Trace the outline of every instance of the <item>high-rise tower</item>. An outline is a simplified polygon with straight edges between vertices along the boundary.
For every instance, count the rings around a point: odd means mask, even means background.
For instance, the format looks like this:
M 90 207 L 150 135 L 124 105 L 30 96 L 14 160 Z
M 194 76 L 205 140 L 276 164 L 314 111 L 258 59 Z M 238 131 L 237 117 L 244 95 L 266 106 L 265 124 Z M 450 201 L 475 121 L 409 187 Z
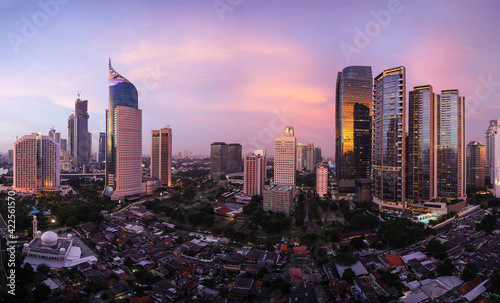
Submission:
M 343 69 L 343 71 L 338 73 L 336 88 L 336 107 L 335 150 L 336 171 L 338 182 L 339 194 L 343 195 L 354 192 L 356 178 L 368 178 L 370 175 L 371 151 L 371 120 L 373 89 L 372 85 L 373 81 L 371 67 L 367 66 L 350 66 Z
M 60 153 L 60 149 L 59 145 L 55 140 L 48 136 L 44 136 L 40 133 L 32 133 L 34 134 L 24 136 L 14 143 L 14 157 L 13 172 L 14 170 L 13 186 L 17 191 L 28 192 L 35 192 L 45 190 L 57 189 L 60 185 L 60 173 L 59 169 Z
M 486 178 L 490 180 L 490 183 L 494 184 L 495 176 L 495 171 L 494 167 L 495 159 L 495 155 L 500 152 L 500 151 L 495 151 L 495 134 L 497 133 L 500 126 L 500 118 L 495 120 L 490 120 L 490 123 L 486 131 L 485 152 L 485 162 L 486 160 L 485 174 Z
M 244 180 L 243 189 L 244 193 L 251 196 L 255 195 L 262 196 L 263 194 L 264 184 L 266 176 L 266 154 L 264 150 L 255 150 L 253 154 L 249 154 L 245 156 L 244 165 Z
M 373 182 L 372 186 L 373 202 L 379 205 L 379 210 L 386 210 L 392 212 L 401 212 L 406 208 L 405 201 L 405 168 L 404 157 L 406 138 L 405 134 L 406 128 L 405 124 L 406 106 L 406 91 L 405 67 L 398 67 L 383 71 L 374 80 L 373 113 L 372 140 L 372 178 Z
M 103 194 L 110 197 L 114 200 L 139 197 L 141 192 L 142 172 L 142 112 L 138 107 L 138 94 L 134 85 L 128 80 L 115 71 L 111 65 L 111 59 L 109 65 L 109 108 L 106 112 L 106 186 Z
M 468 143 L 466 150 L 466 165 L 467 169 L 466 171 L 467 187 L 471 187 L 484 190 L 485 186 L 485 148 L 481 141 L 472 141 Z
M 151 148 L 152 152 L 151 157 L 150 173 L 152 178 L 158 178 L 161 182 L 162 186 L 171 186 L 171 178 L 172 156 L 172 132 L 171 128 L 166 127 L 159 130 L 152 130 L 151 134 L 152 138 L 152 143 Z
M 74 133 L 73 152 L 75 169 L 79 171 L 82 166 L 89 164 L 90 160 L 91 151 L 90 146 L 90 141 L 88 129 L 88 123 L 89 117 L 87 109 L 88 109 L 88 101 L 78 98 L 75 102 L 74 127 Z
M 296 168 L 296 139 L 294 134 L 294 130 L 292 126 L 287 126 L 284 133 L 279 137 L 275 137 L 274 144 L 274 183 L 280 185 L 290 185 L 295 186 Z
M 441 198 L 454 199 L 464 199 L 466 195 L 465 160 L 465 98 L 459 96 L 458 90 L 443 90 L 437 99 L 438 117 L 437 144 L 437 196 Z
M 409 92 L 409 129 L 407 142 L 406 167 L 406 195 L 408 199 L 421 202 L 428 201 L 436 197 L 436 176 L 437 168 L 436 157 L 437 123 L 437 101 L 431 85 L 414 87 L 413 91 Z

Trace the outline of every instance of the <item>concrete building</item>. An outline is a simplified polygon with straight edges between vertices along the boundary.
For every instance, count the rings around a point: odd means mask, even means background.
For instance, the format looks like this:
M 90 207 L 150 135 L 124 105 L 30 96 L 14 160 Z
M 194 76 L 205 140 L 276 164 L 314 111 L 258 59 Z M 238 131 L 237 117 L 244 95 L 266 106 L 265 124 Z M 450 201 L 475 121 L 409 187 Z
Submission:
M 467 145 L 466 156 L 466 168 L 467 187 L 471 187 L 479 189 L 485 189 L 485 148 L 481 141 L 472 141 Z
M 263 195 L 264 185 L 267 171 L 266 170 L 267 159 L 266 158 L 266 154 L 264 150 L 255 150 L 253 154 L 249 154 L 245 156 L 244 163 L 244 169 L 243 192 L 247 195 L 252 196 L 256 195 L 261 196 Z
M 106 150 L 106 133 L 104 132 L 100 132 L 99 135 L 98 157 L 97 162 L 99 163 L 103 163 L 105 162 Z
M 405 158 L 406 138 L 405 134 L 406 128 L 405 118 L 406 114 L 406 72 L 405 67 L 397 67 L 381 72 L 374 80 L 373 112 L 372 143 L 372 186 L 373 202 L 382 210 L 394 213 L 402 213 L 406 207 L 405 198 Z
M 497 132 L 497 130 L 500 126 L 500 118 L 495 120 L 490 120 L 490 123 L 486 131 L 485 152 L 485 163 L 486 161 L 485 174 L 486 178 L 493 184 L 495 179 L 495 171 L 494 167 L 495 159 L 495 139 L 494 137 Z
M 24 136 L 14 143 L 14 158 L 13 169 L 14 173 L 13 180 L 13 186 L 16 191 L 30 193 L 59 190 L 60 184 L 60 173 L 59 169 L 60 153 L 60 146 L 50 136 L 44 136 L 40 133 L 32 133 L 34 134 Z
M 315 167 L 316 161 L 316 156 L 315 152 L 316 152 L 313 142 L 312 144 L 311 142 L 307 144 L 306 149 L 306 171 L 313 171 Z
M 241 172 L 243 171 L 243 167 L 242 148 L 241 144 L 236 143 L 232 143 L 227 145 L 227 155 L 226 171 L 229 173 L 234 173 Z
M 286 185 L 275 185 L 268 186 L 264 191 L 263 198 L 263 207 L 264 211 L 268 211 L 281 212 L 289 214 L 292 209 L 293 204 L 294 192 L 294 186 Z
M 322 165 L 318 165 L 316 168 L 316 192 L 319 196 L 320 197 L 327 197 L 328 195 L 328 169 L 326 166 Z
M 240 172 L 243 172 L 242 145 L 235 143 L 227 144 L 224 142 L 215 142 L 211 144 L 210 165 L 210 170 L 212 178 L 218 179 L 222 175 Z
M 304 144 L 300 143 L 298 143 L 296 147 L 296 169 L 297 171 L 301 171 L 305 170 L 306 166 L 306 147 Z
M 437 100 L 438 117 L 437 144 L 437 197 L 449 199 L 465 199 L 466 195 L 466 167 L 465 156 L 466 152 L 465 137 L 465 98 L 459 96 L 459 92 L 456 90 L 442 90 Z
M 279 137 L 275 137 L 274 144 L 274 183 L 280 185 L 288 185 L 295 186 L 296 178 L 296 140 L 293 127 L 289 126 L 285 128 L 285 132 Z
M 142 112 L 138 107 L 138 94 L 134 85 L 128 80 L 113 69 L 110 60 L 109 67 L 109 108 L 106 112 L 107 127 L 106 130 L 106 186 L 103 194 L 112 198 L 112 200 L 131 199 L 139 198 L 141 194 L 142 172 Z
M 7 158 L 8 164 L 13 164 L 14 155 L 14 151 L 12 150 L 8 150 L 8 156 Z
M 89 117 L 87 107 L 88 109 L 88 100 L 81 100 L 78 96 L 78 98 L 75 102 L 74 127 L 73 155 L 74 159 L 75 169 L 80 171 L 84 165 L 88 165 L 91 159 L 91 136 L 88 131 L 88 123 Z
M 172 157 L 172 132 L 171 128 L 166 127 L 159 130 L 152 130 L 151 133 L 152 138 L 151 149 L 152 152 L 151 157 L 150 173 L 151 177 L 156 178 L 160 180 L 162 186 L 171 186 Z
M 370 203 L 372 200 L 372 180 L 368 178 L 358 178 L 357 180 L 356 178 L 355 193 L 355 201 L 360 203 L 365 202 Z

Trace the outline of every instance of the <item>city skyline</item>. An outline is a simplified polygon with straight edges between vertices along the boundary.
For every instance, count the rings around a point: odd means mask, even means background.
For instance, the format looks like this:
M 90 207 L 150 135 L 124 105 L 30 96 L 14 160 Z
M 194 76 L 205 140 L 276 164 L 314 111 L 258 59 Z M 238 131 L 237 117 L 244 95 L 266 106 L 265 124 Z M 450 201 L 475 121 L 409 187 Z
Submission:
M 2 5 L 1 54 L 6 64 L 0 74 L 4 88 L 0 93 L 2 102 L 0 152 L 6 154 L 18 137 L 35 132 L 47 134 L 52 126 L 66 138 L 67 122 L 79 90 L 82 100 L 88 100 L 89 130 L 93 137 L 92 150 L 97 152 L 99 133 L 105 131 L 105 112 L 107 105 L 106 61 L 111 57 L 117 69 L 138 87 L 140 104 L 143 111 L 142 146 L 143 154 L 151 154 L 150 131 L 168 125 L 177 133 L 173 140 L 174 151 L 187 149 L 196 153 L 209 154 L 210 143 L 220 141 L 242 143 L 244 154 L 254 149 L 265 149 L 272 154 L 273 139 L 287 125 L 294 125 L 298 142 L 312 142 L 321 147 L 326 158 L 334 155 L 335 80 L 338 72 L 348 66 L 371 66 L 373 76 L 392 66 L 406 66 L 407 88 L 431 83 L 436 91 L 458 89 L 466 101 L 467 126 L 466 141 L 484 141 L 485 121 L 497 119 L 500 113 L 500 72 L 497 51 L 500 43 L 490 36 L 500 24 L 495 15 L 500 5 L 493 1 L 483 1 L 481 5 L 465 2 L 420 3 L 401 1 L 393 5 L 393 1 L 364 1 L 353 4 L 320 2 L 314 6 L 291 1 L 272 3 L 242 1 L 225 11 L 215 8 L 212 1 L 195 5 L 174 1 L 166 3 L 154 2 L 149 6 L 136 3 L 120 6 L 113 2 L 99 4 L 99 10 L 92 4 L 53 0 L 39 3 L 56 3 L 50 7 L 25 1 Z M 424 12 L 429 15 L 428 22 L 413 17 Z

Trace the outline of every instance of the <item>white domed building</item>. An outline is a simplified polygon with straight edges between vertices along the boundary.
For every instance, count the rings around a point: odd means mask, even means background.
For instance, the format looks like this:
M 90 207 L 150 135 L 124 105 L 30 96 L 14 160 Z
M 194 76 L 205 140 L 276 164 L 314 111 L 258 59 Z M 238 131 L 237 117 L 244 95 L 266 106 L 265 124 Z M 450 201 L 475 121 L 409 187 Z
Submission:
M 24 244 L 22 252 L 25 257 L 24 263 L 30 263 L 34 268 L 44 262 L 54 269 L 74 266 L 84 262 L 95 261 L 98 259 L 93 255 L 82 258 L 81 248 L 75 245 L 74 240 L 71 234 L 68 234 L 67 237 L 59 237 L 55 232 L 49 231 L 44 232 L 43 234 L 36 230 L 33 235 L 36 235 L 33 240 L 28 243 Z

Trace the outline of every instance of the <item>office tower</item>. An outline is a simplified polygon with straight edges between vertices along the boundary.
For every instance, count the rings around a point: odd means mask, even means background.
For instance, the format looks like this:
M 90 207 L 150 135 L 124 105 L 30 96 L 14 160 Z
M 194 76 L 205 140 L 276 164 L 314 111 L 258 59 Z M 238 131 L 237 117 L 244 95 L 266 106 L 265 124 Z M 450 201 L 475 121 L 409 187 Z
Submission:
M 227 150 L 227 169 L 226 167 L 227 172 L 231 173 L 242 172 L 243 170 L 242 149 L 242 148 L 241 144 L 233 143 L 229 144 L 228 143 Z
M 403 66 L 383 71 L 374 80 L 373 115 L 372 138 L 372 178 L 373 182 L 372 186 L 373 202 L 379 206 L 379 210 L 401 213 L 406 207 L 405 202 L 405 183 L 404 181 L 405 173 L 404 153 L 406 140 L 405 135 L 406 95 L 405 91 L 406 83 L 405 74 L 406 72 Z
M 306 166 L 306 147 L 304 144 L 300 143 L 297 144 L 296 157 L 296 169 L 297 171 L 301 171 L 305 170 Z
M 328 195 L 328 169 L 326 166 L 322 165 L 318 165 L 316 168 L 316 192 L 319 196 L 320 197 L 327 197 Z
M 466 173 L 467 183 L 467 187 L 471 187 L 479 189 L 485 189 L 485 148 L 481 141 L 472 141 L 467 145 L 466 154 L 466 166 L 467 168 Z
M 417 202 L 422 202 L 431 200 L 435 198 L 437 189 L 436 176 L 437 169 L 436 156 L 437 120 L 437 101 L 431 85 L 413 87 L 413 91 L 409 92 L 409 102 L 408 106 L 409 116 L 409 129 L 407 141 L 406 168 L 406 192 L 407 199 Z
M 293 127 L 287 126 L 284 133 L 279 137 L 275 137 L 274 144 L 274 183 L 280 185 L 290 185 L 295 186 L 296 168 L 296 140 Z
M 84 165 L 88 165 L 90 161 L 91 157 L 91 146 L 90 148 L 91 137 L 88 131 L 88 122 L 89 116 L 87 111 L 88 105 L 88 101 L 78 98 L 75 102 L 74 127 L 74 140 L 73 153 L 74 159 L 75 169 L 80 170 Z
M 313 143 L 308 143 L 306 147 L 306 171 L 313 171 L 316 163 L 315 160 L 315 148 Z
M 210 165 L 210 170 L 212 178 L 218 179 L 219 178 L 226 173 L 227 162 L 228 156 L 228 147 L 226 143 L 222 142 L 215 142 L 211 144 Z
M 60 144 L 61 138 L 61 134 L 60 132 L 56 132 L 54 138 L 56 142 Z
M 465 98 L 459 96 L 458 90 L 443 90 L 437 99 L 438 116 L 437 145 L 437 196 L 441 198 L 452 199 L 464 199 L 466 195 L 465 160 Z
M 59 144 L 49 136 L 44 136 L 40 133 L 32 133 L 34 134 L 24 136 L 14 143 L 14 164 L 13 168 L 14 172 L 13 185 L 16 191 L 27 192 L 38 192 L 44 190 L 57 190 L 60 185 L 59 165 L 60 149 Z
M 322 162 L 322 152 L 320 147 L 315 147 L 314 156 L 315 161 L 314 159 L 314 161 L 315 163 Z
M 67 146 L 67 150 L 70 156 L 71 160 L 72 161 L 73 161 L 74 155 L 74 147 L 75 143 L 74 136 L 75 132 L 74 131 L 74 120 L 75 122 L 74 114 L 71 114 L 69 118 L 68 119 L 68 133 Z
M 263 210 L 266 211 L 281 212 L 289 214 L 292 208 L 294 193 L 294 186 L 290 185 L 282 185 L 274 184 L 264 189 L 263 197 Z
M 183 158 L 188 158 L 188 150 L 183 150 Z
M 12 150 L 8 150 L 8 164 L 13 164 L 14 155 L 14 151 Z
M 486 132 L 485 150 L 486 160 L 485 175 L 488 180 L 493 184 L 495 179 L 494 171 L 495 155 L 495 147 L 494 136 L 497 130 L 500 126 L 500 118 L 495 120 L 491 120 Z
M 56 131 L 54 127 L 52 127 L 49 132 L 49 137 L 55 140 L 55 135 Z
M 109 65 L 109 108 L 106 113 L 106 186 L 103 194 L 110 197 L 114 200 L 139 197 L 141 193 L 142 171 L 142 112 L 138 107 L 138 94 L 134 85 L 128 80 L 115 71 L 111 65 L 111 59 Z
M 67 139 L 60 139 L 60 147 L 61 151 L 62 151 L 66 152 L 67 150 Z
M 106 133 L 102 132 L 100 132 L 99 135 L 99 142 L 98 157 L 98 161 L 99 163 L 103 163 L 105 162 L 106 148 Z
M 249 154 L 245 156 L 244 165 L 244 183 L 243 190 L 246 195 L 252 196 L 256 195 L 263 196 L 264 184 L 266 176 L 266 154 L 264 150 L 255 150 L 253 154 Z
M 152 141 L 151 150 L 152 151 L 151 158 L 150 173 L 151 177 L 159 179 L 161 182 L 162 186 L 171 186 L 171 178 L 172 156 L 172 132 L 171 128 L 163 128 L 159 130 L 151 130 Z
M 366 178 L 370 177 L 371 153 L 371 116 L 372 112 L 373 82 L 371 66 L 350 66 L 343 69 L 343 71 L 338 73 L 336 88 L 336 106 L 335 151 L 336 173 L 338 181 L 338 189 L 341 196 L 354 193 L 355 183 L 355 178 Z

